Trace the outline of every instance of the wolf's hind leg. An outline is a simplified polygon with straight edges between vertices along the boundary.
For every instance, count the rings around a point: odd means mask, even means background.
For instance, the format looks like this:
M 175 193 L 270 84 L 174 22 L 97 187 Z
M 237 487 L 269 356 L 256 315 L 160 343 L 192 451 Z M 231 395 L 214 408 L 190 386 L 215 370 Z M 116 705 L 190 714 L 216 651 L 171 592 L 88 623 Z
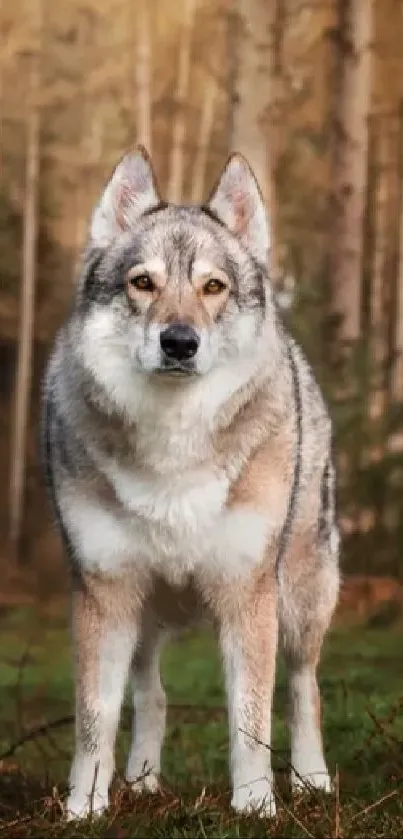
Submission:
M 294 790 L 306 789 L 310 786 L 328 791 L 332 788 L 323 752 L 320 712 L 320 698 L 316 673 L 324 636 L 329 625 L 336 601 L 338 588 L 338 568 L 334 558 L 321 556 L 305 565 L 303 573 L 295 573 L 295 569 L 284 568 L 279 585 L 280 615 L 280 639 L 288 671 L 290 710 L 289 722 L 291 738 L 291 761 L 292 765 L 291 782 Z
M 166 697 L 160 680 L 159 657 L 163 635 L 154 624 L 146 624 L 143 629 L 139 645 L 132 663 L 133 687 L 133 700 L 135 715 L 132 744 L 127 766 L 126 777 L 136 792 L 157 792 L 159 788 L 160 756 L 165 732 L 166 710 Z

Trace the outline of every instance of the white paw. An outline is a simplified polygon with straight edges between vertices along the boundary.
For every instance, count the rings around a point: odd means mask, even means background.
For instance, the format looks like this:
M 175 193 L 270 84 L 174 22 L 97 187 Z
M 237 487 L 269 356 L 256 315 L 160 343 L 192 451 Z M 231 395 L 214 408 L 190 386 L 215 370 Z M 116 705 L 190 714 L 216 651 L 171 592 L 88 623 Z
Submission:
M 273 792 L 272 785 L 266 777 L 240 786 L 234 789 L 231 805 L 238 813 L 243 813 L 248 814 L 255 813 L 259 815 L 263 818 L 274 818 L 276 814 L 276 806 Z
M 102 796 L 95 792 L 91 800 L 91 796 L 81 796 L 75 793 L 69 796 L 66 803 L 65 810 L 65 814 L 68 821 L 79 819 L 86 819 L 91 815 L 98 816 L 102 815 L 109 805 L 108 796 Z
M 160 782 L 157 774 L 150 772 L 142 775 L 141 774 L 133 780 L 127 779 L 128 782 L 132 790 L 137 794 L 144 794 L 142 793 L 155 794 L 161 790 Z
M 299 793 L 304 792 L 308 793 L 310 789 L 321 790 L 327 793 L 330 793 L 332 788 L 330 776 L 325 766 L 322 770 L 299 771 L 297 768 L 297 774 L 292 770 L 291 777 L 291 784 L 293 792 Z

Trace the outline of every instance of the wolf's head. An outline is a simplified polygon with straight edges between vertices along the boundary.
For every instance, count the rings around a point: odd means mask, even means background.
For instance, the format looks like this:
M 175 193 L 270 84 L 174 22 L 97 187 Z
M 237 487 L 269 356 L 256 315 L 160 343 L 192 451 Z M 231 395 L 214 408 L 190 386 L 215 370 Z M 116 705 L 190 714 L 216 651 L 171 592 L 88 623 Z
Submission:
M 153 378 L 192 381 L 216 368 L 239 363 L 242 358 L 253 355 L 268 307 L 272 305 L 271 292 L 267 282 L 269 236 L 265 210 L 257 183 L 247 161 L 240 154 L 231 156 L 207 204 L 202 206 L 172 206 L 160 199 L 150 162 L 144 150 L 140 148 L 123 157 L 113 173 L 93 214 L 84 271 L 79 285 L 76 312 L 82 327 L 83 342 L 92 350 L 85 354 L 93 368 L 100 364 L 114 366 L 124 359 L 124 366 Z

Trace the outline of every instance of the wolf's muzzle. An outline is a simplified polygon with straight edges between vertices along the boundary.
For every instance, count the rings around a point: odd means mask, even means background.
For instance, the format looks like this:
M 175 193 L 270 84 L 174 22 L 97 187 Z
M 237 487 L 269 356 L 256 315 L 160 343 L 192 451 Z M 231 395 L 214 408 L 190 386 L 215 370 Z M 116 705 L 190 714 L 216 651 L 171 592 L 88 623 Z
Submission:
M 160 333 L 160 343 L 162 351 L 167 358 L 177 361 L 184 361 L 195 356 L 199 347 L 200 339 L 194 328 L 185 323 L 176 322 L 172 324 Z

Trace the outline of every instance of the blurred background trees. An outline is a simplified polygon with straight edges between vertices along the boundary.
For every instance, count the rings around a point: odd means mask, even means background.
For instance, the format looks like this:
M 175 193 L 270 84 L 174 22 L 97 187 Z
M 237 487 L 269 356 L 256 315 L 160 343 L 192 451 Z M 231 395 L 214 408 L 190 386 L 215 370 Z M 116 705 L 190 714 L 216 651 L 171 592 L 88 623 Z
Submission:
M 0 525 L 5 566 L 10 570 L 23 566 L 28 579 L 46 579 L 48 586 L 59 583 L 61 548 L 51 523 L 38 462 L 38 428 L 40 380 L 49 345 L 72 299 L 77 258 L 84 241 L 91 208 L 108 173 L 126 147 L 140 140 L 150 149 L 165 196 L 172 201 L 199 201 L 207 194 L 231 148 L 245 152 L 258 176 L 271 216 L 273 236 L 270 271 L 282 300 L 292 304 L 284 315 L 312 361 L 332 407 L 335 420 L 345 569 L 369 573 L 403 574 L 403 0 L 277 0 L 91 0 L 2 0 L 0 7 L 0 269 L 1 457 Z

